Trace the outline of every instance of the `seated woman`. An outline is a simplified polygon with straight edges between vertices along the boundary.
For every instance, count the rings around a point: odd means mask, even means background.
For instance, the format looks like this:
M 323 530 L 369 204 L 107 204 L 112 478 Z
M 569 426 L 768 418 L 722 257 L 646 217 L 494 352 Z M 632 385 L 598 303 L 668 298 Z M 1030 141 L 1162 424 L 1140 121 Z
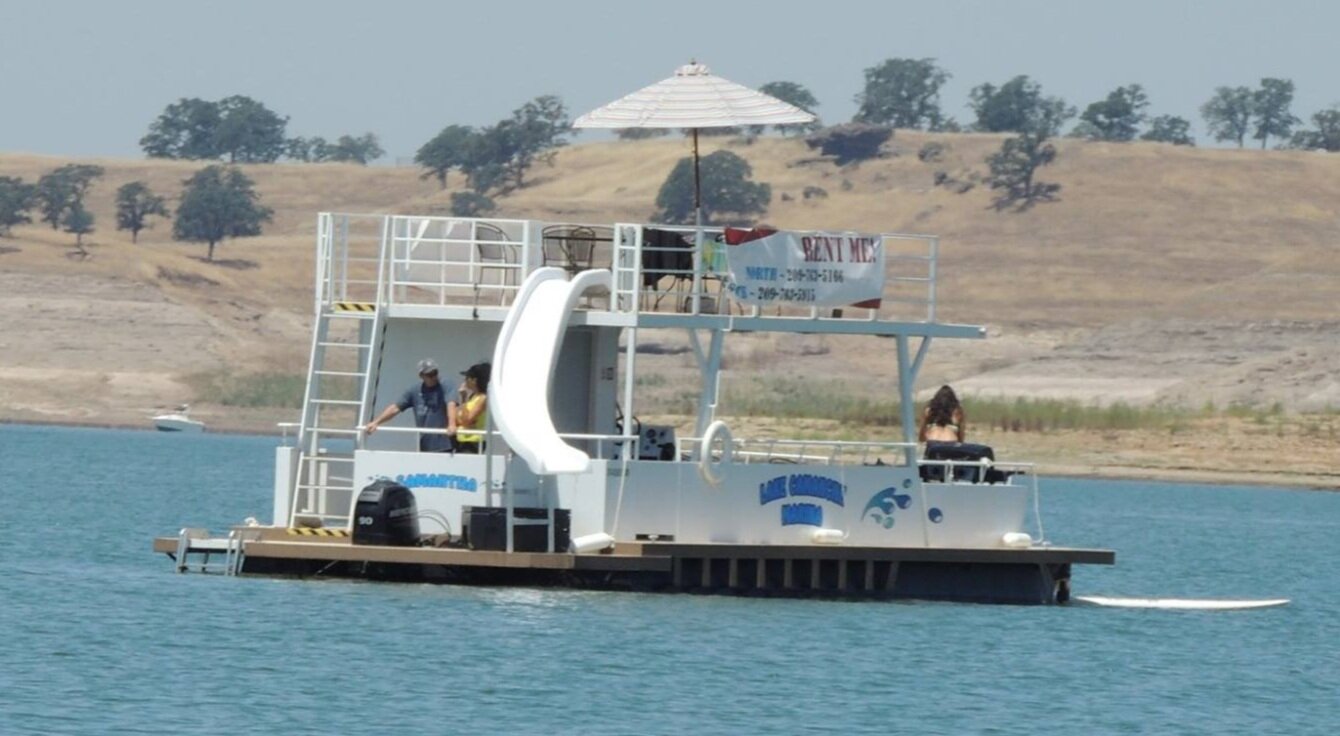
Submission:
M 966 438 L 966 424 L 963 409 L 953 389 L 945 384 L 937 392 L 928 404 L 923 414 L 918 437 L 919 442 L 963 442 Z
M 482 433 L 487 428 L 487 392 L 491 369 L 490 363 L 479 363 L 472 366 L 462 373 L 466 377 L 458 390 L 460 401 L 453 401 L 448 404 L 448 435 L 452 438 L 454 452 L 477 454 L 481 452 L 484 446 L 484 435 L 473 432 L 458 434 L 459 429 L 474 430 Z

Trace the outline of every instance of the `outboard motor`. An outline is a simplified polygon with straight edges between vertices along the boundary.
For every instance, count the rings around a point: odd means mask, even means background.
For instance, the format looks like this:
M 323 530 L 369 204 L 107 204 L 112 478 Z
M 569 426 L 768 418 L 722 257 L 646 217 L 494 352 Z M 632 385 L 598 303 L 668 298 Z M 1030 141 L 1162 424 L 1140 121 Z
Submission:
M 384 478 L 366 486 L 359 494 L 354 512 L 355 516 L 351 542 L 358 545 L 415 546 L 419 539 L 419 527 L 416 501 L 411 491 L 405 486 Z

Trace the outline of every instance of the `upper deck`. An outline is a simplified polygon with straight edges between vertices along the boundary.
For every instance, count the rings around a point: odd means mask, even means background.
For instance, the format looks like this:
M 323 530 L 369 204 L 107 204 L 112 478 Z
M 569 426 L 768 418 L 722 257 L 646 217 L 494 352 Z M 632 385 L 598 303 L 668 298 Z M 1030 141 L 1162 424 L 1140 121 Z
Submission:
M 814 253 L 816 262 L 800 268 L 747 266 L 728 242 L 760 232 L 725 228 L 618 223 L 609 225 L 507 219 L 322 213 L 318 225 L 316 284 L 317 312 L 340 302 L 374 303 L 389 317 L 502 321 L 523 282 L 538 267 L 559 267 L 573 273 L 591 269 L 609 269 L 613 276 L 613 290 L 586 299 L 572 316 L 573 325 L 710 328 L 747 331 L 983 338 L 982 327 L 936 322 L 937 237 L 919 234 L 781 233 L 809 241 L 858 241 L 865 250 L 867 299 L 837 306 L 820 291 L 851 287 L 851 254 L 845 246 Z M 761 280 L 750 286 L 744 270 Z

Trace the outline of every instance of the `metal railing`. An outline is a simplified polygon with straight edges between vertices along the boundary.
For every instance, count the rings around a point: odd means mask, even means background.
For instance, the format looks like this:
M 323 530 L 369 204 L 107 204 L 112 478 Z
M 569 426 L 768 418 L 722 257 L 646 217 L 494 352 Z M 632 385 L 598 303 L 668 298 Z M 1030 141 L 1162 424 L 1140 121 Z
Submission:
M 423 305 L 480 304 L 508 305 L 530 272 L 553 260 L 547 241 L 560 238 L 547 234 L 562 228 L 570 239 L 583 242 L 592 250 L 581 261 L 550 262 L 571 270 L 575 267 L 612 268 L 615 288 L 607 307 L 598 299 L 580 307 L 631 313 L 651 312 L 789 319 L 933 322 L 935 318 L 938 238 L 916 234 L 882 234 L 887 271 L 880 307 L 818 307 L 782 302 L 767 306 L 741 303 L 732 298 L 724 228 L 624 223 L 613 225 L 550 223 L 528 220 L 324 213 L 319 216 L 316 285 L 318 305 L 344 301 Z M 599 236 L 571 236 L 572 231 L 599 232 Z
M 915 449 L 916 444 L 880 441 L 838 441 L 762 438 L 732 438 L 731 453 L 733 458 L 746 464 L 765 463 L 783 463 L 837 465 L 867 465 L 880 464 L 900 466 L 905 464 L 906 452 L 909 448 Z M 686 437 L 680 439 L 681 449 L 702 448 L 702 437 Z
M 566 441 L 594 443 L 593 458 L 598 459 L 614 459 L 617 446 L 626 443 L 636 443 L 640 437 L 636 435 L 598 434 L 580 433 L 559 433 L 559 437 Z M 421 435 L 448 435 L 447 429 L 429 428 L 384 426 L 377 429 L 378 434 L 384 432 Z M 480 436 L 487 442 L 502 438 L 501 431 L 496 431 L 463 429 L 457 429 L 457 436 Z M 362 450 L 367 435 L 366 431 L 358 431 L 357 447 Z

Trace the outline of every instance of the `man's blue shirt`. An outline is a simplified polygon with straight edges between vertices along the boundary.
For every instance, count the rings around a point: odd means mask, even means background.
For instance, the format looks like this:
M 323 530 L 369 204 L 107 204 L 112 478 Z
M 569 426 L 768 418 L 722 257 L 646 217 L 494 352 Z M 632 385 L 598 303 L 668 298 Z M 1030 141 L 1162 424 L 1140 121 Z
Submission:
M 447 416 L 445 394 L 441 382 L 431 388 L 422 383 L 405 391 L 396 405 L 402 412 L 413 408 L 416 427 L 446 430 L 447 424 Z M 451 448 L 449 438 L 444 434 L 420 434 L 419 445 L 420 451 L 431 452 L 443 452 Z

